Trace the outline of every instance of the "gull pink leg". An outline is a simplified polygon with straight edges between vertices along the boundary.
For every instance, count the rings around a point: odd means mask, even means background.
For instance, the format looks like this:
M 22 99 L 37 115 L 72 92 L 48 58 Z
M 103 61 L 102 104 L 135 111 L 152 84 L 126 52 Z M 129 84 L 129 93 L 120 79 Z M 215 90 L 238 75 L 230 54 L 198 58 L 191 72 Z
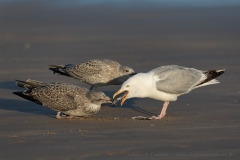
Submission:
M 61 119 L 61 114 L 60 116 L 61 112 L 57 112 L 56 118 L 59 119 Z
M 64 115 L 61 115 L 61 112 L 57 112 L 56 118 L 59 119 L 63 119 L 67 116 Z
M 160 115 L 156 116 L 153 116 L 150 118 L 155 119 L 161 119 L 166 115 L 166 111 L 169 104 L 169 102 L 165 102 L 163 105 L 162 111 L 161 111 Z
M 57 112 L 56 118 L 59 119 L 70 119 L 74 118 L 74 116 L 70 116 L 62 115 L 61 117 L 61 112 Z

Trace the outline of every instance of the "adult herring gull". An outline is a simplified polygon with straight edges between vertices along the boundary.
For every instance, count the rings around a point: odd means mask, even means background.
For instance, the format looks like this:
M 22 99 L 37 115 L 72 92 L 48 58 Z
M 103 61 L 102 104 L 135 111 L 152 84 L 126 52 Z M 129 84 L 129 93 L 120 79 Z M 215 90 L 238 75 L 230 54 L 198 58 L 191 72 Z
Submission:
M 166 66 L 162 66 L 154 69 L 146 73 L 139 73 L 133 76 L 123 83 L 120 90 L 114 94 L 113 98 L 120 94 L 120 93 L 124 92 L 124 96 L 123 94 L 121 104 L 122 106 L 124 102 L 127 99 L 135 97 L 143 98 L 147 97 L 159 100 L 165 101 L 161 113 L 157 116 L 152 116 L 151 119 L 159 119 L 163 118 L 166 114 L 167 107 L 170 101 L 176 101 L 179 96 L 188 93 L 192 90 L 204 86 L 219 83 L 215 78 L 219 76 L 224 73 L 224 70 L 213 70 L 203 71 L 192 68 L 187 68 L 182 66 L 172 65 L 168 65 Z
M 88 89 L 70 84 L 54 82 L 55 83 L 45 83 L 29 79 L 25 81 L 16 80 L 16 84 L 20 87 L 27 89 L 22 92 L 14 92 L 14 94 L 31 101 L 49 108 L 57 112 L 56 118 L 60 119 L 63 118 L 70 118 L 82 116 L 88 116 L 97 113 L 100 109 L 102 103 L 111 102 L 109 97 L 106 96 L 103 92 L 97 91 L 89 91 Z M 61 112 L 67 116 L 61 116 Z
M 90 85 L 91 85 L 90 91 L 91 90 L 95 89 L 100 86 L 115 85 L 120 85 L 124 82 L 131 76 L 135 74 L 134 70 L 132 68 L 125 66 L 120 65 L 118 62 L 112 60 L 106 59 L 94 59 L 92 60 L 86 61 L 79 64 L 56 65 L 48 65 L 49 69 L 53 71 L 53 74 L 58 74 L 72 77 Z

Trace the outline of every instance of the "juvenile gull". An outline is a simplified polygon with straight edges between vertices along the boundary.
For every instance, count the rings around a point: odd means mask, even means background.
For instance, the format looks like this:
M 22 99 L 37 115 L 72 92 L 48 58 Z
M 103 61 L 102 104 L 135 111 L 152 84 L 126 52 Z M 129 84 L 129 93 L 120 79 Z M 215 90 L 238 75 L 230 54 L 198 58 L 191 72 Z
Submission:
M 91 85 L 90 91 L 91 90 L 98 88 L 96 87 L 111 85 L 120 85 L 124 82 L 131 76 L 135 74 L 134 70 L 132 68 L 125 66 L 120 65 L 118 62 L 112 60 L 106 59 L 95 59 L 87 61 L 78 64 L 56 65 L 48 65 L 49 69 L 53 71 L 53 74 L 58 74 L 72 77 L 90 85 Z
M 97 91 L 89 91 L 88 89 L 73 85 L 64 83 L 57 83 L 59 82 L 51 83 L 45 83 L 33 80 L 28 79 L 27 81 L 16 80 L 16 84 L 20 87 L 27 89 L 22 92 L 14 92 L 14 94 L 31 101 L 49 108 L 57 112 L 56 118 L 60 119 L 63 118 L 71 118 L 81 116 L 88 116 L 97 113 L 100 109 L 102 103 L 111 102 L 109 97 L 106 96 L 103 92 Z M 61 116 L 61 112 L 64 114 L 70 116 Z
M 194 89 L 204 86 L 219 83 L 215 78 L 219 76 L 224 73 L 224 70 L 214 70 L 202 71 L 192 68 L 188 68 L 180 66 L 174 65 L 169 65 L 165 66 L 161 66 L 146 73 L 139 73 L 133 76 L 123 83 L 121 89 L 114 94 L 113 98 L 124 91 L 121 104 L 122 106 L 124 102 L 127 99 L 135 97 L 143 98 L 147 97 L 159 100 L 165 101 L 160 115 L 150 117 L 153 119 L 159 119 L 163 118 L 166 114 L 167 107 L 170 101 L 176 101 L 179 96 L 187 93 Z

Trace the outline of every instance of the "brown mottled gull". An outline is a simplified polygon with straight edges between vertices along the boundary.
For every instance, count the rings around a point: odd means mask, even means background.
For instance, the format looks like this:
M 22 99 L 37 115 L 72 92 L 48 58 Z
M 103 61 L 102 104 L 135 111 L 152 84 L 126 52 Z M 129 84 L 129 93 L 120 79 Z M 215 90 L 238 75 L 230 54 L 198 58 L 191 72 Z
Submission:
M 159 100 L 165 101 L 160 115 L 151 117 L 153 119 L 159 119 L 163 118 L 166 114 L 167 107 L 170 101 L 176 101 L 179 96 L 188 93 L 192 90 L 204 86 L 219 83 L 215 78 L 219 76 L 224 73 L 224 70 L 214 70 L 202 71 L 192 68 L 188 68 L 180 66 L 174 65 L 169 65 L 165 66 L 161 66 L 146 73 L 139 73 L 134 76 L 130 78 L 125 82 L 123 84 L 120 90 L 115 93 L 113 97 L 114 97 L 123 92 L 126 93 L 122 97 L 121 106 L 125 100 L 131 98 L 136 97 L 143 98 L 147 97 Z
M 96 87 L 111 85 L 120 85 L 124 82 L 131 76 L 135 74 L 134 70 L 132 68 L 125 66 L 120 65 L 118 62 L 112 60 L 106 59 L 95 59 L 87 61 L 78 64 L 56 65 L 48 65 L 49 69 L 53 71 L 53 74 L 58 74 L 72 77 L 90 85 L 91 85 L 90 91 L 91 90 L 98 88 Z
M 99 91 L 89 91 L 88 89 L 73 85 L 64 83 L 45 83 L 33 80 L 28 79 L 27 81 L 16 80 L 16 84 L 20 87 L 27 89 L 22 92 L 14 92 L 14 94 L 36 103 L 42 105 L 51 109 L 58 112 L 56 116 L 57 119 L 64 118 L 71 118 L 81 116 L 88 116 L 96 113 L 100 110 L 102 102 L 103 103 L 111 102 L 109 97 L 106 96 L 103 92 Z M 66 115 L 70 115 L 65 117 L 60 115 L 61 112 Z

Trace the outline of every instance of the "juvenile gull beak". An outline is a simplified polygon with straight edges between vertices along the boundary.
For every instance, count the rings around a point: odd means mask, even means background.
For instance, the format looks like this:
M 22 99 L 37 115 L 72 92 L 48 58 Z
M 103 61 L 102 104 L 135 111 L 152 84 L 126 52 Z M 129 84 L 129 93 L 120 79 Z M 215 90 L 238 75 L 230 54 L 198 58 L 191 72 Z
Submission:
M 113 96 L 113 99 L 118 95 L 124 92 L 124 94 L 121 98 L 122 102 L 121 100 L 121 107 L 123 105 L 128 96 L 129 91 L 125 90 L 121 90 L 120 88 L 120 90 L 116 92 Z
M 105 97 L 104 102 L 107 103 L 112 103 L 112 99 L 108 97 Z
M 134 72 L 136 73 L 129 74 L 132 76 L 137 74 L 139 73 Z

